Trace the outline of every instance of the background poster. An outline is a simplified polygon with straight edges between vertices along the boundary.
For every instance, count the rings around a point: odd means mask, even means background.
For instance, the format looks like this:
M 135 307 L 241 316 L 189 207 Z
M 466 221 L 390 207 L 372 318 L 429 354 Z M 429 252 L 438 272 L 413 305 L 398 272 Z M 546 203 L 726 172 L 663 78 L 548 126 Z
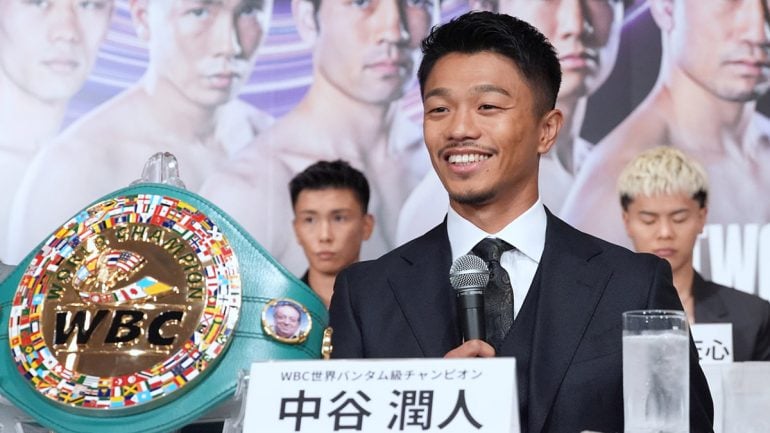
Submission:
M 15 265 L 56 227 L 92 201 L 139 178 L 145 161 L 157 151 L 176 154 L 185 186 L 214 202 L 240 222 L 268 251 L 297 275 L 305 271 L 306 263 L 291 228 L 292 215 L 287 184 L 292 176 L 317 159 L 346 159 L 366 174 L 373 188 L 370 209 L 377 221 L 373 238 L 364 245 L 363 258 L 374 258 L 442 221 L 447 199 L 437 187 L 421 138 L 421 103 L 414 76 L 419 59 L 419 43 L 433 24 L 446 21 L 472 8 L 496 10 L 518 16 L 540 28 L 558 49 L 565 75 L 558 103 L 569 122 L 556 149 L 541 161 L 541 194 L 551 210 L 579 228 L 628 247 L 614 190 L 618 167 L 649 146 L 665 144 L 679 147 L 705 164 L 711 181 L 709 221 L 696 252 L 695 265 L 707 278 L 770 299 L 770 159 L 768 1 L 624 0 L 446 0 L 438 4 L 430 0 L 52 0 L 40 2 L 0 0 L 0 261 Z

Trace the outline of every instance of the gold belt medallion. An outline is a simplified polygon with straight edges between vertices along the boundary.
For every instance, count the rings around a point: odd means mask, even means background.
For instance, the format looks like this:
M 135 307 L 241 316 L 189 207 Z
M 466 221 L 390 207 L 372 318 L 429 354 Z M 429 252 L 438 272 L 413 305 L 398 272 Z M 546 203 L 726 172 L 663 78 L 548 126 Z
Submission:
M 237 259 L 226 238 L 206 215 L 181 200 L 158 195 L 132 195 L 98 203 L 73 218 L 48 239 L 27 268 L 14 297 L 9 326 L 10 347 L 19 371 L 34 388 L 46 397 L 70 407 L 117 410 L 158 402 L 177 394 L 212 366 L 232 338 L 241 305 L 241 281 Z

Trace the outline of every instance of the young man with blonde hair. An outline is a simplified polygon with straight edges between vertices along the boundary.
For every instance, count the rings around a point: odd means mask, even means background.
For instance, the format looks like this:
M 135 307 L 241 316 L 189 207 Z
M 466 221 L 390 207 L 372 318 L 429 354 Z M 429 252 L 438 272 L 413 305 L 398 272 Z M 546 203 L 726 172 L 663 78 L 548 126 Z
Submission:
M 708 182 L 706 172 L 701 165 L 678 150 L 671 147 L 657 147 L 640 154 L 625 167 L 620 176 L 618 186 L 626 231 L 638 252 L 652 253 L 669 261 L 673 271 L 673 281 L 690 323 L 711 322 L 731 322 L 733 326 L 734 361 L 760 360 L 770 360 L 770 303 L 755 296 L 705 280 L 693 269 L 693 250 L 698 236 L 702 231 L 706 221 L 707 212 Z

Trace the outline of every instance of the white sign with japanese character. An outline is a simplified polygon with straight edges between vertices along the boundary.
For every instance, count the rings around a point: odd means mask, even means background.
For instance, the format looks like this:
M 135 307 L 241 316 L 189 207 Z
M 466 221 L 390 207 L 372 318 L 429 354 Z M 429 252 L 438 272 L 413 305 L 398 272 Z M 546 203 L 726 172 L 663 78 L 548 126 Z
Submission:
M 733 362 L 733 344 L 732 323 L 713 323 L 703 324 L 691 324 L 691 332 L 699 355 L 700 363 L 703 365 L 712 364 L 729 363 Z
M 515 360 L 511 358 L 469 359 L 353 360 L 260 362 L 252 364 L 245 412 L 244 431 L 271 433 L 298 432 L 329 433 L 342 431 L 376 433 L 417 432 L 467 433 L 471 432 L 520 433 L 519 416 L 515 377 Z

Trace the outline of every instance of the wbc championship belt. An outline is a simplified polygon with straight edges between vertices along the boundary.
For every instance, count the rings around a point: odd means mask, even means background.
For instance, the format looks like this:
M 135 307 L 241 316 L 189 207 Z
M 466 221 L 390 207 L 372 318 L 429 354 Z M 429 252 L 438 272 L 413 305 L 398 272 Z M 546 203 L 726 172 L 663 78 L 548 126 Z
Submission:
M 189 423 L 234 394 L 240 372 L 248 369 L 253 361 L 273 359 L 320 359 L 323 332 L 328 320 L 325 307 L 315 294 L 274 260 L 239 225 L 211 203 L 188 191 L 167 185 L 148 184 L 121 189 L 84 209 L 56 230 L 21 262 L 14 272 L 0 284 L 0 393 L 41 424 L 58 432 L 165 432 Z M 275 313 L 291 316 L 292 322 L 273 323 Z M 251 382 L 250 388 L 259 392 L 259 384 Z

